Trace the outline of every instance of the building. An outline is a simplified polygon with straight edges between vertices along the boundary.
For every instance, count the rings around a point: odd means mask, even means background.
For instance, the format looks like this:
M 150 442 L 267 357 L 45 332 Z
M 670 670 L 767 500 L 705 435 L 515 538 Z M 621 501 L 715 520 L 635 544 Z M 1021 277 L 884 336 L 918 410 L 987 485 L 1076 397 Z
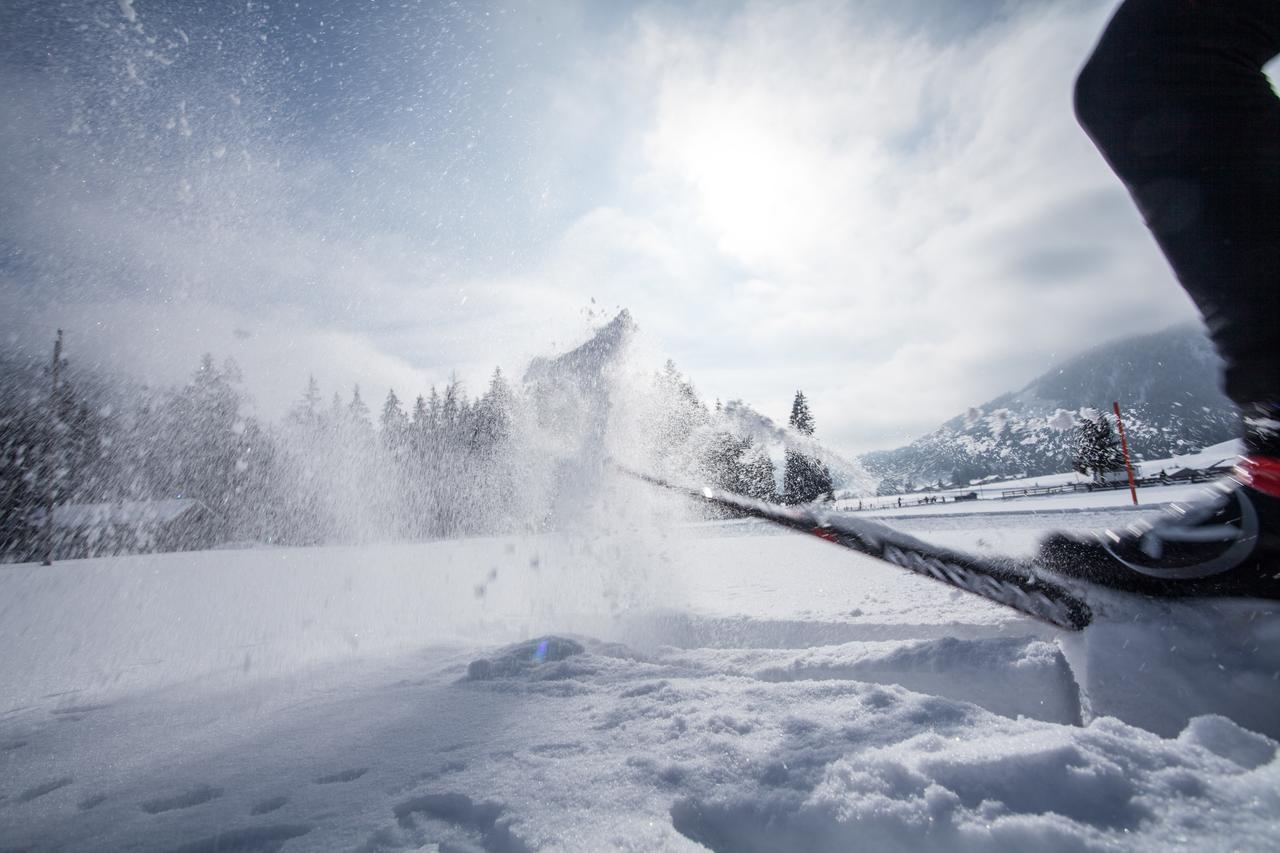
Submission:
M 184 498 L 178 499 L 87 504 L 68 504 L 55 507 L 53 518 L 55 559 L 66 559 L 146 552 L 197 550 L 211 547 L 219 542 L 225 525 L 222 517 L 199 500 Z

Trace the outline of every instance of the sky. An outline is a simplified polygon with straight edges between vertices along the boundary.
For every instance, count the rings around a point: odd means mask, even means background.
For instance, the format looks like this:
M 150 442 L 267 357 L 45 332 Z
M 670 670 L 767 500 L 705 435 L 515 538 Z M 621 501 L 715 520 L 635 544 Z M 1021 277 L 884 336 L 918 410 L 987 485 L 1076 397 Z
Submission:
M 206 352 L 237 360 L 258 414 L 278 418 L 315 377 L 326 394 L 359 386 L 375 409 L 390 387 L 407 400 L 456 373 L 475 394 L 497 366 L 518 377 L 530 357 L 572 347 L 623 306 L 634 314 L 655 369 L 671 357 L 707 401 L 739 399 L 782 421 L 798 388 L 808 396 L 820 439 L 846 454 L 900 445 L 1092 345 L 1196 317 L 1119 185 L 1073 120 L 1071 84 L 1114 4 L 1089 0 L 850 0 L 846 2 L 407 2 L 203 3 L 169 0 L 7 0 L 0 16 L 0 342 L 39 353 L 65 328 L 68 357 L 157 383 L 183 382 Z

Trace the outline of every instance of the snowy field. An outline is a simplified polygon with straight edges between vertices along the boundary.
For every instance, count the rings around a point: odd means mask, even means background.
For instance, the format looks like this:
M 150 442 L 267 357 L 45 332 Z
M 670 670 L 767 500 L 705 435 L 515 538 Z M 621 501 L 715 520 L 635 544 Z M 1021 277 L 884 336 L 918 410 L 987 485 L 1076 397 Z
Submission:
M 1022 513 L 1067 510 L 1128 509 L 1134 507 L 1128 488 L 1094 492 L 1087 491 L 1035 496 L 1004 498 L 1003 492 L 1024 489 L 1048 488 L 1089 482 L 1089 478 L 1071 471 L 989 483 L 978 486 L 932 492 L 928 495 L 946 498 L 944 502 L 932 504 L 917 504 L 925 495 L 915 493 L 864 498 L 843 499 L 837 502 L 837 508 L 852 511 L 861 504 L 865 515 L 892 517 L 986 513 Z M 1239 440 L 1232 440 L 1205 448 L 1193 454 L 1134 463 L 1135 478 L 1158 476 L 1161 471 L 1172 473 L 1184 468 L 1207 469 L 1224 463 L 1232 464 L 1242 450 Z M 1203 489 L 1203 484 L 1180 484 L 1176 485 L 1142 487 L 1137 490 L 1140 507 L 1152 507 L 1192 497 Z M 973 492 L 979 500 L 955 502 L 955 495 Z M 900 497 L 903 505 L 895 505 Z
M 1272 850 L 1280 827 L 1280 619 L 1263 604 L 1137 606 L 1124 618 L 1070 637 L 982 601 L 835 547 L 749 522 L 675 526 L 639 522 L 614 530 L 375 547 L 202 552 L 0 567 L 0 850 L 365 851 L 422 850 Z M 1064 518 L 1106 520 L 1104 508 L 1090 512 L 911 520 L 913 531 L 967 547 L 1024 549 Z

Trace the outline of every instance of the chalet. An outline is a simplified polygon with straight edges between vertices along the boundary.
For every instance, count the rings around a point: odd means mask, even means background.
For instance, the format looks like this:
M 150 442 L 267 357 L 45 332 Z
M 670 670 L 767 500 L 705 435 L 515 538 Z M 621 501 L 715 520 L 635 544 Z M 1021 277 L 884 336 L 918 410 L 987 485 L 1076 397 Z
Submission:
M 55 507 L 53 517 L 55 558 L 67 559 L 132 553 L 195 550 L 211 547 L 219 541 L 225 526 L 223 518 L 199 500 L 188 498 L 177 499 L 86 504 L 67 504 Z
M 1168 473 L 1162 480 L 1171 483 L 1194 482 L 1204 482 L 1218 479 L 1231 473 L 1239 457 L 1232 456 L 1216 462 L 1204 468 L 1180 468 Z

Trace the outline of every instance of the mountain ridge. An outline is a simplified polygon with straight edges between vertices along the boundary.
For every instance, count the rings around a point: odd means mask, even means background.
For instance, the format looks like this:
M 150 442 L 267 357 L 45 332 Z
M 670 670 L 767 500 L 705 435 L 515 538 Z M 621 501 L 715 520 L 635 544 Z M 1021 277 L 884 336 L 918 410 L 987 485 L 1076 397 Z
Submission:
M 1238 431 L 1239 414 L 1219 388 L 1221 362 L 1202 328 L 1185 323 L 1153 333 L 1133 336 L 1096 346 L 1051 368 L 1017 391 L 1007 392 L 950 420 L 904 447 L 860 455 L 859 462 L 891 487 L 944 481 L 959 485 L 986 476 L 1028 476 L 1070 469 L 1074 456 L 1077 426 L 1081 418 L 1110 410 L 1113 400 L 1121 403 L 1130 450 L 1136 459 L 1159 458 L 1190 452 L 1234 437 Z

